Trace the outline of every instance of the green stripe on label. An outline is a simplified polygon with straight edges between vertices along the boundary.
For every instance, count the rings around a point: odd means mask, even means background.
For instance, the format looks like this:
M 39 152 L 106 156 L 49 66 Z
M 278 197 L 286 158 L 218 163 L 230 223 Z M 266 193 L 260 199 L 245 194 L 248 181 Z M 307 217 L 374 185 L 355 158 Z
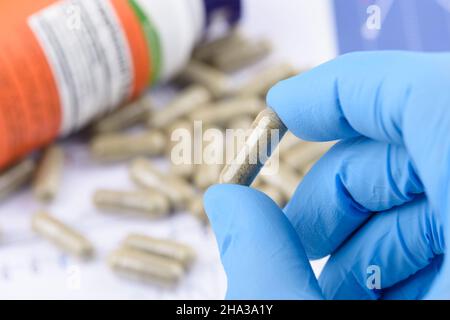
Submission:
M 152 66 L 152 72 L 150 76 L 150 84 L 154 84 L 156 82 L 160 79 L 162 69 L 163 61 L 162 55 L 161 44 L 159 36 L 156 29 L 152 23 L 150 19 L 135 0 L 129 0 L 130 5 L 135 12 L 139 20 L 146 37 L 147 44 L 150 54 L 150 59 Z

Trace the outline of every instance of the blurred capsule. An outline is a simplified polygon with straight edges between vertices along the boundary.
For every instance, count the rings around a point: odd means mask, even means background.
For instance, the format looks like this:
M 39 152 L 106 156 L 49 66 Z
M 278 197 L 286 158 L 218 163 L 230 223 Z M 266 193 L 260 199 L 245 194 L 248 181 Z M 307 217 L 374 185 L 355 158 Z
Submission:
M 204 163 L 200 165 L 197 165 L 193 179 L 194 184 L 197 188 L 201 190 L 205 190 L 212 185 L 217 183 L 219 179 L 222 170 L 224 166 L 223 164 L 214 164 L 216 163 L 210 164 Z
M 181 279 L 184 274 L 184 267 L 179 262 L 159 256 L 140 251 L 127 248 L 122 248 L 110 254 L 108 261 L 111 268 L 120 275 L 127 278 L 139 281 L 154 283 L 165 286 L 171 286 L 176 284 Z
M 155 190 L 138 191 L 132 192 L 127 192 L 108 190 L 99 190 L 95 192 L 93 200 L 95 205 L 100 209 L 116 211 L 133 212 L 137 212 L 145 214 L 153 218 L 157 218 L 168 215 L 170 212 L 170 204 L 168 199 L 166 196 Z
M 214 68 L 200 62 L 195 61 L 191 61 L 180 75 L 179 78 L 180 81 L 189 83 L 198 84 L 208 89 L 212 95 L 216 98 L 220 98 L 226 96 L 231 93 L 231 82 L 229 78 L 225 74 Z
M 282 64 L 276 65 L 265 70 L 259 74 L 255 76 L 246 84 L 239 89 L 237 93 L 239 95 L 252 95 L 265 96 L 270 88 L 274 85 L 280 81 L 291 77 L 297 74 L 299 72 L 289 64 L 284 63 Z
M 302 174 L 306 174 L 305 173 L 306 166 L 312 162 L 317 160 L 329 150 L 336 142 L 324 142 L 320 143 L 312 142 L 304 142 L 281 155 L 284 162 L 285 162 Z
M 243 129 L 245 130 L 250 129 L 254 119 L 254 117 L 250 116 L 239 116 L 230 120 L 227 126 L 227 129 L 237 130 L 238 129 Z
M 193 56 L 196 60 L 210 63 L 214 57 L 222 52 L 232 50 L 247 41 L 242 35 L 240 31 L 236 29 L 224 36 L 202 44 L 194 50 Z
M 103 117 L 95 123 L 93 127 L 93 131 L 97 133 L 106 133 L 117 132 L 131 127 L 137 124 L 145 122 L 148 118 L 150 113 L 150 107 L 145 103 L 140 100 L 123 107 Z
M 91 145 L 91 153 L 96 160 L 103 161 L 117 161 L 126 160 L 134 157 L 146 155 L 149 156 L 157 156 L 162 155 L 166 146 L 166 136 L 159 131 L 153 130 L 148 132 L 137 134 L 126 134 L 116 133 L 99 135 L 92 140 Z
M 206 223 L 208 222 L 208 218 L 205 212 L 203 203 L 203 199 L 201 196 L 197 196 L 193 198 L 192 198 L 188 206 L 188 210 L 193 216 L 201 221 L 201 222 Z
M 17 190 L 30 181 L 35 169 L 35 163 L 32 159 L 27 159 L 13 166 L 1 173 L 0 178 L 0 201 L 8 197 L 12 193 Z
M 270 42 L 265 40 L 253 41 L 248 40 L 242 43 L 236 44 L 236 46 L 220 52 L 215 55 L 211 60 L 212 65 L 222 71 L 227 72 L 235 72 L 251 65 L 261 60 L 269 55 L 272 50 L 272 46 Z
M 167 196 L 171 202 L 173 208 L 178 209 L 183 209 L 187 206 L 189 199 L 195 195 L 195 189 L 184 180 L 173 175 L 165 174 L 155 167 L 151 161 L 143 158 L 133 160 L 130 166 L 130 176 L 135 183 L 141 187 L 155 189 Z
M 216 126 L 225 127 L 230 121 L 239 117 L 244 117 L 249 116 L 254 117 L 265 108 L 265 104 L 260 98 L 252 96 L 246 97 L 235 97 L 223 100 L 213 104 L 205 106 L 199 109 L 193 114 L 189 115 L 189 119 L 192 121 L 202 121 L 203 125 L 210 126 Z
M 59 190 L 62 174 L 64 162 L 64 154 L 63 150 L 60 146 L 54 145 L 49 147 L 45 150 L 37 168 L 33 183 L 33 191 L 36 198 L 41 201 L 46 202 L 52 201 L 55 197 Z
M 90 241 L 88 240 L 81 234 L 52 216 L 43 212 L 35 214 L 32 218 L 32 229 L 41 236 L 52 242 L 65 251 L 82 258 L 88 258 L 93 255 L 94 249 Z
M 127 236 L 123 243 L 123 246 L 148 253 L 158 255 L 170 259 L 174 260 L 182 264 L 185 268 L 190 266 L 195 259 L 196 254 L 192 248 L 184 244 L 179 243 L 171 240 L 165 239 L 159 239 L 152 237 L 144 235 L 136 234 L 132 234 Z
M 152 114 L 152 115 L 149 119 L 149 126 L 152 128 L 165 128 L 170 125 L 175 121 L 190 114 L 195 110 L 211 101 L 211 95 L 205 87 L 197 85 L 192 85 L 180 93 L 171 103 L 161 110 Z

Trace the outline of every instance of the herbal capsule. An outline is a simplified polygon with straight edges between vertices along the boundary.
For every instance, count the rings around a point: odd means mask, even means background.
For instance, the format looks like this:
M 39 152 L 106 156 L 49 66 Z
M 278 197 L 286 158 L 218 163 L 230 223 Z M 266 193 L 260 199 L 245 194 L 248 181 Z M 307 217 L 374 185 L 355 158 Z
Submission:
M 181 279 L 184 274 L 184 267 L 179 262 L 159 256 L 140 251 L 127 248 L 122 248 L 110 254 L 108 261 L 111 268 L 120 275 L 135 280 L 154 283 L 162 285 L 174 285 Z
M 206 43 L 199 45 L 194 51 L 193 56 L 196 60 L 210 63 L 214 57 L 224 51 L 232 50 L 246 42 L 246 41 L 238 30 L 234 30 L 234 31 L 227 35 Z
M 232 72 L 237 71 L 241 69 L 257 62 L 268 56 L 272 50 L 272 46 L 269 41 L 264 40 L 260 40 L 255 42 L 247 41 L 237 45 L 229 50 L 224 50 L 213 57 L 211 63 L 213 66 L 225 72 Z
M 251 128 L 252 132 L 247 139 L 243 148 L 238 153 L 236 158 L 230 163 L 226 165 L 221 174 L 220 181 L 222 183 L 238 184 L 250 186 L 278 144 L 281 139 L 287 131 L 286 127 L 276 114 L 271 109 L 267 108 L 258 115 Z
M 223 100 L 211 105 L 205 106 L 199 109 L 188 117 L 192 121 L 202 121 L 203 125 L 212 126 L 219 126 L 224 127 L 232 120 L 238 117 L 250 116 L 254 117 L 265 108 L 265 104 L 260 98 L 253 96 L 246 97 L 236 97 Z
M 165 216 L 170 213 L 170 203 L 166 196 L 154 190 L 130 192 L 126 192 L 107 190 L 99 190 L 95 192 L 93 200 L 96 206 L 102 209 L 108 210 L 138 212 L 143 213 L 155 218 Z
M 279 64 L 265 70 L 259 74 L 254 77 L 246 84 L 238 90 L 237 94 L 242 95 L 254 95 L 265 96 L 269 89 L 278 82 L 293 76 L 298 73 L 291 65 L 287 64 Z
M 145 122 L 148 118 L 150 113 L 150 107 L 142 101 L 140 100 L 135 102 L 121 108 L 105 116 L 98 121 L 93 127 L 93 131 L 97 133 L 106 133 L 117 132 L 126 129 L 135 125 L 141 123 Z
M 191 61 L 181 74 L 179 78 L 182 82 L 186 82 L 198 84 L 208 89 L 212 95 L 216 98 L 220 98 L 227 95 L 231 92 L 231 86 L 230 79 L 224 74 L 218 70 L 200 62 L 195 61 Z
M 195 196 L 197 197 L 192 198 L 190 202 L 189 201 L 188 211 L 195 217 L 206 224 L 208 222 L 208 218 L 206 214 L 204 209 L 203 200 L 201 196 Z
M 196 166 L 196 170 L 194 176 L 193 181 L 196 187 L 201 190 L 205 190 L 209 187 L 217 182 L 220 176 L 221 172 L 223 168 L 223 164 L 211 164 L 203 163 L 203 164 Z
M 170 104 L 161 110 L 154 113 L 149 119 L 149 126 L 152 128 L 164 128 L 172 124 L 176 120 L 186 116 L 194 111 L 194 110 L 207 103 L 212 99 L 211 95 L 205 87 L 196 85 L 192 85 L 179 94 Z
M 171 240 L 163 239 L 158 239 L 153 237 L 142 235 L 136 234 L 132 234 L 127 236 L 123 243 L 123 246 L 148 253 L 158 255 L 170 259 L 174 260 L 180 263 L 185 267 L 187 267 L 194 261 L 195 257 L 195 253 L 192 248 L 188 246 Z
M 143 158 L 139 158 L 134 160 L 131 164 L 130 169 L 130 176 L 135 183 L 144 188 L 156 189 L 168 197 L 172 205 L 176 209 L 181 209 L 185 208 L 190 198 L 195 194 L 195 190 L 183 179 L 163 173 L 155 167 L 151 161 Z
M 33 183 L 33 191 L 36 198 L 42 201 L 47 202 L 53 200 L 58 192 L 60 184 L 64 162 L 64 153 L 61 147 L 55 145 L 46 149 L 38 166 L 36 174 Z
M 333 146 L 335 142 L 326 142 L 322 143 L 308 142 L 303 142 L 303 143 L 293 148 L 284 154 L 281 155 L 283 160 L 293 168 L 302 173 L 305 173 L 305 167 L 313 161 L 317 160 L 324 154 Z
M 87 258 L 93 255 L 94 250 L 91 242 L 79 233 L 47 213 L 42 212 L 34 215 L 32 218 L 32 227 L 34 231 L 43 237 L 54 243 L 62 249 L 70 253 L 80 257 Z
M 271 198 L 274 202 L 278 204 L 278 206 L 283 207 L 286 203 L 286 198 L 284 195 L 284 193 L 274 186 L 266 183 L 265 183 L 260 186 L 257 189 L 264 193 Z
M 277 188 L 280 192 L 281 191 L 286 199 L 290 199 L 290 198 L 300 182 L 302 178 L 296 171 L 285 164 L 284 163 L 280 163 L 278 168 L 277 168 L 276 172 L 263 172 L 260 174 L 261 180 L 267 184 Z M 264 171 L 267 167 L 263 169 Z
M 34 161 L 30 159 L 26 159 L 2 173 L 0 176 L 0 200 L 4 199 L 13 192 L 17 190 L 29 181 L 31 178 L 35 169 L 35 165 Z
M 149 132 L 138 134 L 106 134 L 95 137 L 91 143 L 91 151 L 94 158 L 100 161 L 119 161 L 129 159 L 137 156 L 141 156 L 145 155 L 150 156 L 157 156 L 162 155 L 166 146 L 166 138 L 160 131 L 149 131 Z

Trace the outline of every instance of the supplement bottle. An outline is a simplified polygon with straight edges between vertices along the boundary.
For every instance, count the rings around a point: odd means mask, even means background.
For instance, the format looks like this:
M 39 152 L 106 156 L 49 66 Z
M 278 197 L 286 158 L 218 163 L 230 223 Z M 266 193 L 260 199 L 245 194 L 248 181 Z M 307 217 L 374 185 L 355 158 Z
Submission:
M 58 137 L 63 137 L 83 127 L 95 118 L 138 96 L 149 86 L 159 81 L 164 81 L 179 72 L 188 61 L 195 45 L 206 33 L 214 17 L 223 15 L 231 26 L 239 20 L 241 12 L 241 0 L 19 0 L 0 2 L 0 170 L 30 152 L 43 146 Z

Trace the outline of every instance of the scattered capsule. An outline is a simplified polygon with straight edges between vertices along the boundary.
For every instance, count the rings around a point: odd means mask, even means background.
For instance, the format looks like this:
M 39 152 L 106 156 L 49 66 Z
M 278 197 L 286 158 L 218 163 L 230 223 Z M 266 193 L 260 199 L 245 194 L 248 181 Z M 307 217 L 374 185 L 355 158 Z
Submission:
M 127 134 L 115 133 L 96 136 L 91 143 L 91 152 L 94 158 L 100 161 L 117 161 L 126 160 L 134 157 L 146 155 L 149 156 L 158 156 L 163 154 L 166 146 L 166 136 L 159 131 L 153 130 L 148 132 L 137 134 Z
M 157 218 L 168 215 L 170 212 L 170 202 L 166 196 L 155 190 L 147 190 L 143 191 L 127 192 L 107 190 L 99 190 L 95 192 L 93 199 L 94 203 L 98 208 L 106 210 L 130 212 L 136 212 L 145 214 L 153 218 Z
M 212 185 L 217 183 L 219 179 L 221 172 L 223 168 L 223 164 L 211 164 L 203 163 L 203 164 L 196 166 L 196 170 L 194 176 L 193 181 L 196 187 L 201 190 L 205 190 Z
M 93 131 L 97 133 L 106 133 L 117 132 L 131 127 L 137 124 L 145 122 L 148 118 L 150 114 L 150 107 L 146 104 L 139 100 L 123 107 L 105 116 L 96 122 L 93 127 Z
M 43 212 L 35 214 L 32 218 L 32 229 L 41 236 L 52 242 L 65 251 L 83 258 L 88 258 L 93 255 L 94 249 L 90 241 L 88 240 L 81 234 L 52 216 Z
M 298 71 L 290 65 L 285 63 L 283 64 L 279 64 L 265 70 L 259 74 L 254 77 L 246 84 L 239 89 L 237 93 L 239 95 L 252 95 L 265 96 L 269 89 L 278 82 L 296 75 Z
M 35 163 L 32 159 L 27 159 L 14 166 L 8 169 L 0 175 L 0 200 L 4 199 L 12 193 L 20 188 L 28 182 L 31 178 L 34 172 L 35 168 Z
M 210 93 L 205 87 L 197 85 L 192 85 L 179 94 L 170 104 L 161 110 L 152 114 L 152 115 L 149 119 L 149 126 L 152 128 L 164 128 L 170 125 L 176 120 L 191 114 L 193 111 L 211 101 L 212 98 Z
M 174 260 L 180 263 L 185 267 L 189 267 L 195 259 L 196 254 L 192 248 L 188 246 L 171 240 L 165 239 L 159 239 L 152 237 L 144 235 L 136 234 L 132 234 L 127 236 L 123 243 L 123 246 L 148 253 L 158 255 L 170 259 Z
M 226 165 L 221 174 L 220 179 L 220 183 L 227 183 L 245 185 L 250 186 L 268 159 L 279 142 L 287 131 L 286 127 L 276 114 L 271 109 L 267 108 L 258 115 L 252 126 L 250 135 L 247 139 L 243 148 L 238 153 L 237 157 L 230 163 Z
M 46 149 L 38 165 L 35 177 L 33 183 L 33 191 L 36 198 L 41 201 L 46 202 L 52 201 L 57 195 L 60 185 L 64 162 L 64 154 L 63 150 L 60 146 L 54 145 Z
M 242 35 L 239 30 L 235 30 L 224 36 L 200 45 L 194 51 L 193 56 L 196 60 L 209 63 L 211 62 L 213 58 L 222 52 L 232 50 L 239 46 L 247 41 Z
M 109 257 L 108 260 L 110 266 L 115 272 L 124 277 L 139 281 L 148 282 L 166 286 L 173 286 L 181 279 L 185 271 L 183 266 L 176 261 L 159 256 L 140 251 L 127 248 L 122 248 L 112 253 Z
M 210 126 L 217 126 L 224 127 L 232 120 L 238 117 L 242 117 L 249 116 L 254 117 L 265 108 L 265 104 L 260 98 L 253 96 L 246 97 L 236 97 L 223 100 L 211 105 L 205 106 L 199 109 L 188 117 L 192 121 L 202 121 L 203 125 Z
M 151 161 L 143 158 L 133 160 L 130 166 L 130 176 L 135 183 L 141 187 L 146 188 L 156 189 L 165 195 L 170 199 L 173 208 L 177 209 L 181 209 L 185 208 L 190 198 L 195 195 L 195 191 L 192 186 L 182 179 L 174 176 L 163 173 L 155 167 Z
M 194 83 L 206 87 L 215 98 L 219 98 L 223 97 L 227 95 L 231 92 L 231 83 L 229 78 L 223 73 L 218 70 L 200 62 L 195 61 L 191 61 L 181 74 L 180 73 L 179 79 L 183 82 Z
M 303 142 L 303 143 L 293 148 L 288 152 L 281 155 L 283 160 L 293 168 L 300 172 L 304 174 L 306 166 L 313 161 L 317 160 L 331 148 L 336 142 L 325 142 L 321 143 L 311 142 Z
M 272 46 L 270 42 L 265 40 L 261 40 L 259 41 L 246 41 L 237 45 L 229 50 L 224 50 L 213 57 L 211 63 L 212 65 L 222 71 L 227 72 L 232 72 L 240 70 L 253 64 L 265 58 L 270 54 L 272 50 Z
M 193 198 L 192 198 L 190 202 L 189 201 L 188 209 L 191 214 L 196 218 L 200 220 L 201 222 L 206 223 L 208 222 L 208 218 L 206 214 L 204 209 L 203 200 L 201 196 L 197 196 Z

